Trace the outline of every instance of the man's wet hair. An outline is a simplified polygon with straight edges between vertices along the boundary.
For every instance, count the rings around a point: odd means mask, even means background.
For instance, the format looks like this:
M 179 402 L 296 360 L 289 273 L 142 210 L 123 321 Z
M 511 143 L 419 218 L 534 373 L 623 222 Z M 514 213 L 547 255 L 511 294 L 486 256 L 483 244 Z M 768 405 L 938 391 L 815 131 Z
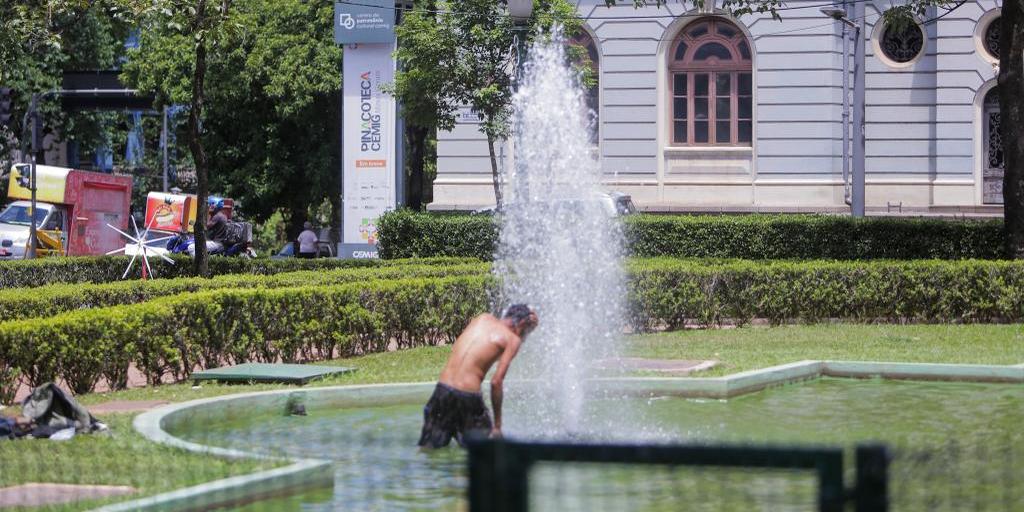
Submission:
M 529 321 L 533 311 L 525 304 L 513 304 L 506 308 L 501 318 L 511 319 L 515 325 L 519 325 L 522 321 Z

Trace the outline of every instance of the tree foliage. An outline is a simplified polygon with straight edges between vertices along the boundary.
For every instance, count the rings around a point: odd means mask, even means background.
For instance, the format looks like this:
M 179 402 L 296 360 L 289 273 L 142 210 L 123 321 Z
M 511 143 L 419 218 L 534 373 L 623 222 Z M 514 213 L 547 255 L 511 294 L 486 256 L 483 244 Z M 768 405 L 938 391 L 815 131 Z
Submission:
M 406 14 L 396 31 L 401 44 L 395 54 L 401 68 L 395 78 L 394 93 L 402 101 L 408 120 L 444 130 L 450 130 L 454 127 L 459 107 L 470 106 L 481 118 L 480 130 L 487 136 L 496 198 L 501 203 L 494 143 L 508 134 L 508 118 L 513 90 L 512 71 L 516 65 L 516 47 L 522 37 L 527 43 L 538 37 L 542 37 L 557 24 L 569 35 L 582 26 L 574 5 L 565 0 L 535 0 L 534 14 L 524 26 L 518 28 L 503 3 L 490 0 L 442 0 L 422 3 Z
M 14 90 L 12 125 L 5 130 L 0 127 L 0 165 L 6 171 L 15 152 L 24 141 L 21 124 L 33 94 L 59 89 L 64 71 L 116 68 L 125 55 L 124 42 L 131 26 L 119 14 L 118 5 L 112 0 L 9 0 L 0 3 L 0 84 Z M 110 114 L 91 112 L 62 112 L 57 102 L 52 99 L 41 104 L 46 130 L 59 134 L 63 141 L 76 141 L 85 146 L 93 146 L 109 140 L 114 126 L 109 122 Z
M 269 218 L 280 206 L 287 208 L 293 231 L 306 220 L 309 206 L 337 197 L 339 156 L 339 127 L 336 120 L 339 110 L 341 75 L 341 49 L 332 41 L 333 5 L 299 0 L 252 0 L 235 4 L 219 26 L 211 30 L 205 82 L 205 100 L 201 135 L 209 160 L 211 189 L 236 199 L 245 213 L 258 222 Z M 132 52 L 125 68 L 128 81 L 156 94 L 160 103 L 190 103 L 195 60 L 192 36 L 169 25 L 165 29 L 142 33 L 139 50 Z M 186 20 L 179 20 L 175 26 L 186 27 Z

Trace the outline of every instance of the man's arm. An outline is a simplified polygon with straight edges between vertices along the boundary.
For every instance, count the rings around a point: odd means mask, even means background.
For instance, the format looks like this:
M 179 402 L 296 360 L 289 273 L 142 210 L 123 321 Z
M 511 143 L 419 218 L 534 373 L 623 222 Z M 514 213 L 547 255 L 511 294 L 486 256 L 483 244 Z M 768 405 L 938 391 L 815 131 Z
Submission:
M 494 434 L 500 434 L 502 423 L 503 381 L 512 360 L 516 355 L 521 344 L 521 340 L 517 335 L 509 340 L 500 358 L 498 366 L 491 380 L 491 399 L 494 412 Z

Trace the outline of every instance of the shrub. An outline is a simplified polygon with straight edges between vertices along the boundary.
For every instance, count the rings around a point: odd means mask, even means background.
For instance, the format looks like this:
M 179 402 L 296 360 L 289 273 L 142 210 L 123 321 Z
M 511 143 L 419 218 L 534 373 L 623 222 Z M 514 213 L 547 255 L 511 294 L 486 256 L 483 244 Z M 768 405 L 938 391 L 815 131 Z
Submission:
M 860 322 L 1016 322 L 1024 320 L 1024 262 L 969 260 L 965 261 L 771 262 L 708 262 L 691 260 L 650 259 L 632 261 L 629 267 L 630 323 L 634 330 L 644 331 L 659 328 L 675 329 L 685 325 L 718 326 L 727 321 L 742 325 L 755 318 L 767 319 L 773 324 L 797 322 L 810 323 L 829 320 Z
M 1003 234 L 1001 221 L 955 221 L 936 219 L 892 218 L 872 218 L 858 219 L 842 216 L 810 215 L 745 215 L 741 216 L 683 215 L 638 215 L 625 218 L 625 231 L 630 254 L 641 257 L 784 259 L 997 259 L 1000 255 Z M 387 213 L 380 221 L 380 253 L 383 258 L 399 258 L 437 256 L 465 256 L 488 260 L 493 257 L 497 234 L 493 218 L 485 216 L 437 215 L 406 211 Z
M 215 290 L 164 297 L 145 303 L 77 311 L 54 317 L 0 323 L 0 360 L 20 372 L 32 387 L 59 377 L 76 393 L 88 393 L 103 376 L 115 387 L 123 386 L 129 365 L 136 364 L 154 384 L 168 373 L 184 380 L 196 366 L 203 368 L 253 361 L 310 361 L 385 350 L 393 338 L 406 347 L 451 341 L 472 315 L 488 309 L 492 279 L 487 276 L 466 276 L 437 279 L 423 278 L 297 288 Z M 15 386 L 7 374 L 0 374 L 0 390 Z
M 466 275 L 439 277 L 426 268 L 411 266 L 406 270 L 421 277 L 401 279 L 370 279 L 390 271 L 386 268 L 330 272 L 314 287 L 290 274 L 250 279 L 277 280 L 280 286 L 229 287 L 165 296 L 141 303 L 72 311 L 61 315 L 0 323 L 0 392 L 10 393 L 18 376 L 33 385 L 60 377 L 77 393 L 89 391 L 102 377 L 114 387 L 122 386 L 132 363 L 154 384 L 168 374 L 183 380 L 195 369 L 249 361 L 311 361 L 344 355 L 360 354 L 453 341 L 472 315 L 490 309 L 497 286 L 482 264 L 449 267 L 466 270 Z M 860 262 L 687 260 L 658 258 L 632 260 L 627 264 L 628 321 L 634 330 L 675 329 L 688 325 L 717 326 L 729 323 L 744 324 L 758 317 L 774 324 L 839 320 L 857 322 L 1024 322 L 1024 261 L 864 261 Z
M 470 257 L 485 260 L 492 260 L 498 231 L 490 216 L 425 214 L 404 209 L 388 213 L 381 217 L 378 223 L 379 248 L 381 259 L 391 259 L 441 256 L 457 257 Z
M 458 263 L 465 260 L 429 260 L 396 260 L 376 266 L 313 271 L 309 270 L 268 275 L 229 274 L 210 278 L 189 278 L 121 281 L 110 283 L 53 284 L 28 290 L 23 288 L 0 290 L 0 321 L 56 315 L 68 311 L 144 302 L 158 297 L 205 290 L 251 288 L 275 288 L 340 284 L 381 279 L 393 279 L 484 274 L 490 267 L 484 263 Z
M 0 261 L 0 289 L 23 287 L 33 287 L 58 283 L 99 283 L 120 281 L 129 261 L 129 257 L 119 256 L 98 257 L 46 258 L 33 260 Z M 242 258 L 210 257 L 209 264 L 211 275 L 241 274 L 268 275 L 301 270 L 322 270 L 373 267 L 392 264 L 378 260 L 352 259 L 347 260 L 328 258 L 306 260 L 297 258 L 279 259 L 258 259 L 250 260 Z M 174 256 L 175 265 L 167 264 L 159 258 L 150 258 L 154 274 L 160 278 L 194 277 L 190 257 Z M 442 265 L 468 262 L 467 258 L 435 258 L 416 262 Z M 133 275 L 138 276 L 138 267 L 137 261 Z

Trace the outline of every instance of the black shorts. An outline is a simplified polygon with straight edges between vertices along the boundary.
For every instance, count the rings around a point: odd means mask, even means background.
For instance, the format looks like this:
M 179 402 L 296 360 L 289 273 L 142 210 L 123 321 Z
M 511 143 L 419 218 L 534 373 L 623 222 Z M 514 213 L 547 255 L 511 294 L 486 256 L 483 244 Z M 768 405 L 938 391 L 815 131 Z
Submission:
M 461 446 L 466 432 L 478 430 L 488 432 L 492 429 L 492 422 L 481 393 L 473 393 L 459 390 L 438 382 L 431 397 L 424 408 L 424 422 L 418 446 L 423 447 L 440 448 L 448 445 L 453 436 Z

